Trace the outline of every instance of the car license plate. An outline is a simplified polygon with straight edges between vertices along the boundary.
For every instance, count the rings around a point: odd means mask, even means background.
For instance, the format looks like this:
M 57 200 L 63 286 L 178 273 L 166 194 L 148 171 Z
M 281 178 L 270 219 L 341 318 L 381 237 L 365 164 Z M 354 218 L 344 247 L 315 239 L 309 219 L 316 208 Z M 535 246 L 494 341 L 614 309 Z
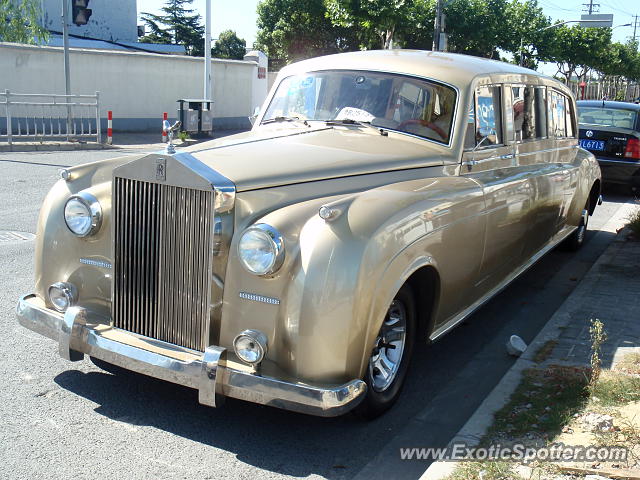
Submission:
M 580 147 L 588 150 L 603 151 L 605 147 L 605 141 L 595 140 L 584 139 L 580 139 Z

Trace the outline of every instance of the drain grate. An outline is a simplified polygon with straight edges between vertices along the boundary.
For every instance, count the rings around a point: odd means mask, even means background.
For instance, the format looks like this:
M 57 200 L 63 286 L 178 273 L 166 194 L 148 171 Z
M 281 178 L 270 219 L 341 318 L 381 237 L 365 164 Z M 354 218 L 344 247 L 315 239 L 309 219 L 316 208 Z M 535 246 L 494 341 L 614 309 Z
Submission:
M 21 242 L 28 241 L 35 239 L 35 235 L 31 233 L 27 232 L 13 231 L 0 230 L 0 243 L 17 243 Z

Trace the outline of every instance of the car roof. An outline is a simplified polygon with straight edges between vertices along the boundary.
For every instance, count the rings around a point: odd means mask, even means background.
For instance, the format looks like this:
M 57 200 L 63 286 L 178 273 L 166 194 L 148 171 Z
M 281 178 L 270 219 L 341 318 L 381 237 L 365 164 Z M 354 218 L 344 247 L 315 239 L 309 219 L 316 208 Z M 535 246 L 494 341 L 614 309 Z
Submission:
M 578 100 L 577 103 L 578 107 L 595 107 L 616 109 L 620 109 L 640 111 L 640 105 L 634 103 L 614 101 L 590 100 Z
M 461 54 L 417 50 L 389 49 L 351 52 L 324 56 L 301 61 L 282 68 L 281 73 L 287 75 L 318 70 L 347 69 L 377 71 L 385 71 L 437 79 L 455 85 L 467 84 L 478 75 L 487 74 L 508 73 L 548 78 L 538 72 L 509 63 Z

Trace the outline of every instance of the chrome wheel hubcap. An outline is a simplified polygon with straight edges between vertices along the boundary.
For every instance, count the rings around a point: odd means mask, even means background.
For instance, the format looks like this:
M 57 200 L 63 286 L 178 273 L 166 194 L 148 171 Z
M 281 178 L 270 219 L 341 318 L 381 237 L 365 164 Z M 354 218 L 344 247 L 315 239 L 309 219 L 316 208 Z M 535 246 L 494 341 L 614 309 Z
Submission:
M 390 306 L 377 338 L 369 364 L 369 373 L 372 380 L 372 388 L 376 391 L 381 392 L 387 389 L 393 382 L 397 375 L 402 358 L 405 344 L 406 332 L 406 309 L 404 304 L 398 300 L 394 300 Z

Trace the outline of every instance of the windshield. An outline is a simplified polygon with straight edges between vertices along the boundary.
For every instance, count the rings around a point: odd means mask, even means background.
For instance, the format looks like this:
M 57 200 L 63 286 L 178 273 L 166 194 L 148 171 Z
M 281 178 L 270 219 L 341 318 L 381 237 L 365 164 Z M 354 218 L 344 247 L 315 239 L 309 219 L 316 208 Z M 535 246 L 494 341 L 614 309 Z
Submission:
M 434 82 L 394 74 L 357 71 L 322 71 L 287 77 L 279 85 L 266 111 L 263 122 L 279 117 L 313 121 L 351 120 L 370 123 L 375 126 L 407 133 L 443 143 L 448 144 L 451 134 L 456 94 L 453 88 Z
M 633 129 L 635 125 L 637 112 L 633 110 L 607 108 L 591 107 L 579 107 L 579 123 L 584 124 L 622 128 Z

